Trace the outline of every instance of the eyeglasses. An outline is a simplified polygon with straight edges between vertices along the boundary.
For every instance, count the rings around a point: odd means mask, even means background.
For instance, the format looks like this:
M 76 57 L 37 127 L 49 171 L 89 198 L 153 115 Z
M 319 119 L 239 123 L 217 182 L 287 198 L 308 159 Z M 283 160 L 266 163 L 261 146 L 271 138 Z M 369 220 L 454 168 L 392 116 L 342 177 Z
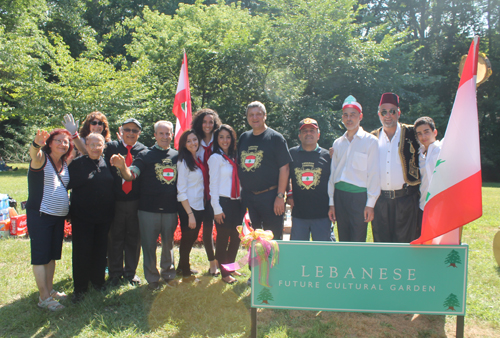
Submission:
M 387 110 L 384 109 L 379 111 L 380 115 L 384 117 L 385 116 L 389 113 L 394 116 L 395 115 L 396 115 L 398 111 L 394 109 L 388 110 Z
M 89 148 L 94 149 L 100 149 L 104 148 L 104 145 L 101 143 L 91 143 L 87 146 L 89 146 Z
M 95 120 L 89 123 L 94 126 L 96 125 L 103 126 L 104 123 L 101 121 L 95 121 Z
M 122 130 L 127 133 L 131 133 L 129 132 L 136 134 L 137 134 L 141 131 L 138 129 L 133 129 L 127 128 L 123 128 Z
M 60 145 L 69 146 L 70 142 L 70 141 L 66 139 L 62 140 L 57 139 L 53 139 L 53 142 L 58 145 Z

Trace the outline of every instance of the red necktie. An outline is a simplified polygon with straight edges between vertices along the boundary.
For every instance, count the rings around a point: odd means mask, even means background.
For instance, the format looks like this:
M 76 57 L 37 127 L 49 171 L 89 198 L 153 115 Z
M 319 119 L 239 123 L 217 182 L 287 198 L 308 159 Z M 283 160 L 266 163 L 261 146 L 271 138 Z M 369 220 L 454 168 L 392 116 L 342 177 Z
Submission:
M 204 187 L 204 196 L 206 201 L 208 201 L 210 199 L 209 188 L 209 178 L 208 165 L 204 164 L 196 159 L 195 158 L 195 163 L 201 170 L 203 175 Z
M 125 162 L 128 168 L 131 164 L 132 164 L 133 160 L 131 153 L 132 146 L 131 145 L 127 145 L 126 147 L 128 152 L 125 159 Z M 122 189 L 127 195 L 132 189 L 132 181 L 123 181 L 122 185 Z
M 240 187 L 238 172 L 238 168 L 237 161 L 234 161 L 230 159 L 227 155 L 223 154 L 223 157 L 233 166 L 232 179 L 231 198 L 235 199 L 240 197 L 240 191 L 239 187 Z
M 203 164 L 207 164 L 208 162 L 208 160 L 212 153 L 212 142 L 210 142 L 207 147 L 202 145 L 202 146 L 204 149 L 204 153 Z

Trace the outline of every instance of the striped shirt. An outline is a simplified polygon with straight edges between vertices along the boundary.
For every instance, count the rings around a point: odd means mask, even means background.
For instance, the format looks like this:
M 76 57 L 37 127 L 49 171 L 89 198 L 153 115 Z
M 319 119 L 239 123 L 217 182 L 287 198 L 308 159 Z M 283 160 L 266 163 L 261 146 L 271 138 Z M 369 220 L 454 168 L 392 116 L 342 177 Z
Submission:
M 66 216 L 69 211 L 69 201 L 68 194 L 66 187 L 69 183 L 70 178 L 66 162 L 63 162 L 63 168 L 59 174 L 64 184 L 63 185 L 57 175 L 56 171 L 51 162 L 47 160 L 49 155 L 45 154 L 46 159 L 41 169 L 34 169 L 30 167 L 28 175 L 29 195 L 27 208 L 34 209 L 46 214 L 56 216 Z

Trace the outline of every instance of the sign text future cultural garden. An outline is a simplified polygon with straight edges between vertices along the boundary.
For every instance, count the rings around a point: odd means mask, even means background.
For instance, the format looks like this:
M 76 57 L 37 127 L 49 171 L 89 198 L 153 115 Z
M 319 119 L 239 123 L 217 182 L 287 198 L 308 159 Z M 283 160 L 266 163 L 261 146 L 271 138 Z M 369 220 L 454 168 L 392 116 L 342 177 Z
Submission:
M 419 245 L 376 243 L 353 243 L 287 242 L 279 241 L 279 263 L 269 271 L 269 288 L 263 286 L 258 283 L 259 266 L 252 267 L 252 307 L 355 312 L 410 313 L 465 315 L 468 245 Z

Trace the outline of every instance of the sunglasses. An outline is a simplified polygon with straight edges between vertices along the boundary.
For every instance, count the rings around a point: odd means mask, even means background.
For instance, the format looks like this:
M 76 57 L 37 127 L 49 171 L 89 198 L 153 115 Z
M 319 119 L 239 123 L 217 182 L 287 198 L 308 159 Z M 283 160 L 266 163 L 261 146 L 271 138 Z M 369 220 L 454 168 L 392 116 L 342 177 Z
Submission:
M 94 121 L 96 120 L 93 121 L 89 123 L 94 126 L 96 125 L 103 126 L 103 122 L 101 121 Z
M 398 111 L 394 109 L 388 110 L 387 110 L 384 109 L 379 111 L 380 115 L 384 117 L 385 116 L 389 113 L 394 116 L 395 115 L 396 115 Z
M 136 134 L 137 134 L 141 131 L 137 129 L 123 128 L 122 130 L 127 133 L 131 133 L 129 132 Z

